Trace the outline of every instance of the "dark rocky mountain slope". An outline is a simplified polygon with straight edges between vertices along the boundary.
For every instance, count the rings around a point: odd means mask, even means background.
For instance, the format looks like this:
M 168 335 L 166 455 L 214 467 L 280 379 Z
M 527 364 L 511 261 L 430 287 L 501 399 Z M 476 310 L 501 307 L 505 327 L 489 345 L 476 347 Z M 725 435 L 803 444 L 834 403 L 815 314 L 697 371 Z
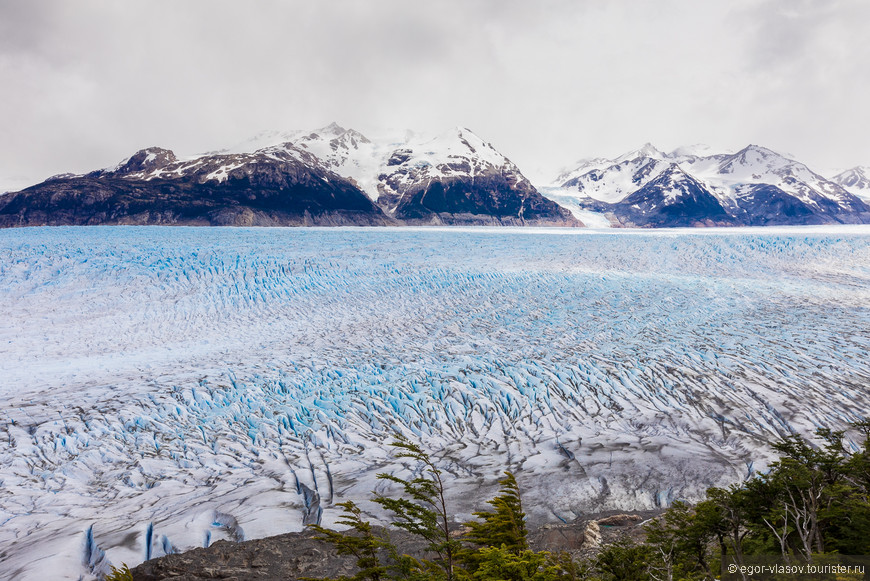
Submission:
M 61 176 L 0 198 L 0 226 L 131 224 L 264 226 L 309 225 L 385 225 L 393 222 L 354 185 L 340 176 L 320 166 L 316 158 L 288 145 L 246 154 L 205 156 L 187 161 L 179 161 L 171 151 L 154 147 L 140 151 L 114 169 L 97 171 L 81 176 Z

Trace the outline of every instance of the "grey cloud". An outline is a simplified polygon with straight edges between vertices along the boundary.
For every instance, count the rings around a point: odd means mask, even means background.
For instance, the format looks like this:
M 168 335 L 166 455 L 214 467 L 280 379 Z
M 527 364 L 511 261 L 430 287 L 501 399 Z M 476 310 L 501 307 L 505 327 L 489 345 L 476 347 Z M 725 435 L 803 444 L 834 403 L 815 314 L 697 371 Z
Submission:
M 0 3 L 0 49 L 4 54 L 19 52 L 30 52 L 36 50 L 42 37 L 42 32 L 49 28 L 48 24 L 51 19 L 47 4 L 17 0 Z
M 863 31 L 869 5 L 858 0 L 827 2 L 763 0 L 567 1 L 474 0 L 430 2 L 338 0 L 327 2 L 294 1 L 160 0 L 137 3 L 97 0 L 29 2 L 10 0 L 0 6 L 0 175 L 31 175 L 34 181 L 61 171 L 82 171 L 112 163 L 142 146 L 163 145 L 189 154 L 235 143 L 263 129 L 313 128 L 333 120 L 366 131 L 395 126 L 439 131 L 456 124 L 473 128 L 525 168 L 546 173 L 581 156 L 618 153 L 650 140 L 665 148 L 702 141 L 736 148 L 752 140 L 804 154 L 811 164 L 870 163 L 867 109 L 859 101 L 870 91 L 868 41 Z M 825 127 L 825 145 L 816 144 L 821 126 Z

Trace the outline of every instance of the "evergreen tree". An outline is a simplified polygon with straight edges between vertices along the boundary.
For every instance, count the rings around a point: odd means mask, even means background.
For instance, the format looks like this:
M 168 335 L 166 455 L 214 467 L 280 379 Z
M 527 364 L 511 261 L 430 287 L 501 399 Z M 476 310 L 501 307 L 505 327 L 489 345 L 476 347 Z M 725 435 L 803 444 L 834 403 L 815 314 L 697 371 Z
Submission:
M 457 577 L 456 560 L 461 544 L 450 536 L 445 490 L 440 471 L 428 455 L 417 445 L 403 438 L 398 438 L 392 445 L 396 450 L 395 457 L 413 459 L 422 465 L 421 475 L 407 480 L 385 473 L 378 474 L 376 478 L 400 485 L 406 496 L 398 498 L 391 498 L 377 493 L 374 501 L 392 513 L 395 519 L 392 524 L 428 541 L 428 549 L 438 555 L 436 562 L 404 556 L 400 558 L 399 564 L 408 576 L 427 575 L 452 581 Z
M 350 533 L 332 531 L 317 525 L 311 526 L 321 535 L 315 538 L 329 542 L 334 545 L 340 555 L 353 555 L 356 559 L 356 564 L 361 571 L 351 577 L 340 577 L 338 581 L 379 581 L 386 578 L 387 569 L 381 562 L 379 556 L 379 550 L 392 546 L 387 540 L 375 534 L 372 525 L 367 521 L 363 521 L 361 511 L 355 503 L 350 501 L 337 504 L 343 509 L 343 515 L 336 523 L 350 528 Z
M 858 491 L 863 496 L 865 501 L 870 502 L 870 420 L 864 420 L 851 425 L 855 429 L 863 436 L 860 449 L 849 457 L 845 464 L 845 477 Z
M 711 518 L 710 504 L 701 505 L 701 510 L 681 501 L 676 501 L 663 515 L 653 520 L 644 527 L 647 537 L 647 542 L 654 550 L 654 559 L 651 563 L 650 572 L 654 578 L 669 581 L 674 579 L 707 578 L 713 577 L 709 562 L 709 546 L 716 533 L 718 522 L 716 518 Z
M 133 581 L 132 572 L 126 564 L 122 564 L 122 566 L 120 569 L 112 566 L 109 574 L 105 576 L 105 581 Z
M 491 546 L 478 549 L 477 554 L 479 558 L 473 570 L 473 579 L 481 581 L 559 581 L 572 578 L 567 576 L 566 571 L 562 563 L 551 558 L 549 553 L 524 550 L 516 552 L 509 549 L 503 544 L 498 547 Z
M 499 495 L 487 502 L 495 510 L 474 512 L 473 515 L 481 520 L 464 523 L 471 529 L 465 536 L 465 540 L 475 545 L 483 547 L 496 547 L 505 546 L 508 551 L 517 554 L 528 549 L 527 532 L 519 489 L 514 474 L 505 471 L 505 477 L 499 481 L 500 486 Z
M 635 544 L 629 540 L 622 540 L 603 547 L 594 562 L 594 566 L 600 573 L 603 581 L 647 581 L 651 579 L 649 572 L 650 563 L 654 557 L 653 549 L 649 545 L 641 544 Z

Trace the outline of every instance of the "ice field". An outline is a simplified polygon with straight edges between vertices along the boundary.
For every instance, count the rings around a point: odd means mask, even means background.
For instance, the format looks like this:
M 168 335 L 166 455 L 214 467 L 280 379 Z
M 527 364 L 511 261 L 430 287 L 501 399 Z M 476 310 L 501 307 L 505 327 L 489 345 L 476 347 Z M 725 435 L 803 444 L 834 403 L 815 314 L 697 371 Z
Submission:
M 81 227 L 0 230 L 0 579 L 91 579 L 109 567 L 225 539 L 245 539 L 300 529 L 321 510 L 324 525 L 335 521 L 335 502 L 367 499 L 378 471 L 399 469 L 386 444 L 399 432 L 428 448 L 447 472 L 457 520 L 483 507 L 503 469 L 515 471 L 532 521 L 569 521 L 591 511 L 661 507 L 678 498 L 699 499 L 709 485 L 729 485 L 764 467 L 770 456 L 766 443 L 792 431 L 809 434 L 818 426 L 841 427 L 870 410 L 870 227 L 630 231 L 567 229 L 250 229 L 155 227 Z

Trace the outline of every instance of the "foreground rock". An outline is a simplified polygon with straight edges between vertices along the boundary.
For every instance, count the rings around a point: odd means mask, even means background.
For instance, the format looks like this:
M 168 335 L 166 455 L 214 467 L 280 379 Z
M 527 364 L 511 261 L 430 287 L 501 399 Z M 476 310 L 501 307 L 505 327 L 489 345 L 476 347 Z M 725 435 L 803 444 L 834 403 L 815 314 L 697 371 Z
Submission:
M 291 581 L 304 578 L 321 577 L 332 578 L 357 572 L 354 558 L 339 555 L 331 545 L 315 539 L 312 530 L 238 543 L 219 541 L 207 548 L 198 548 L 183 553 L 161 557 L 141 564 L 132 570 L 134 581 L 201 581 L 219 579 L 238 581 L 277 579 Z M 643 540 L 642 523 L 659 512 L 610 515 L 603 518 L 577 521 L 573 523 L 544 525 L 529 532 L 530 547 L 535 551 L 567 552 L 575 558 L 587 558 L 596 554 L 601 545 L 611 543 L 621 538 L 630 538 L 636 541 Z M 425 543 L 401 530 L 390 530 L 390 537 L 402 553 L 420 555 L 424 553 Z
M 354 558 L 346 556 L 339 556 L 331 546 L 313 538 L 311 533 L 291 533 L 265 539 L 235 543 L 220 540 L 207 548 L 198 548 L 184 553 L 166 556 L 146 562 L 133 569 L 133 577 L 136 581 L 173 579 L 181 581 L 193 581 L 217 579 L 237 580 L 272 579 L 297 579 L 303 577 L 333 577 L 343 575 L 352 575 L 355 571 Z
M 194 581 L 220 579 L 243 581 L 250 580 L 292 580 L 316 577 L 335 577 L 354 574 L 357 570 L 354 557 L 338 554 L 332 545 L 316 539 L 316 533 L 311 530 L 238 543 L 220 540 L 207 548 L 198 548 L 183 553 L 165 556 L 145 562 L 133 569 L 133 578 L 137 581 L 175 580 L 180 581 Z M 425 553 L 425 543 L 401 530 L 390 530 L 390 538 L 403 553 L 420 555 Z

